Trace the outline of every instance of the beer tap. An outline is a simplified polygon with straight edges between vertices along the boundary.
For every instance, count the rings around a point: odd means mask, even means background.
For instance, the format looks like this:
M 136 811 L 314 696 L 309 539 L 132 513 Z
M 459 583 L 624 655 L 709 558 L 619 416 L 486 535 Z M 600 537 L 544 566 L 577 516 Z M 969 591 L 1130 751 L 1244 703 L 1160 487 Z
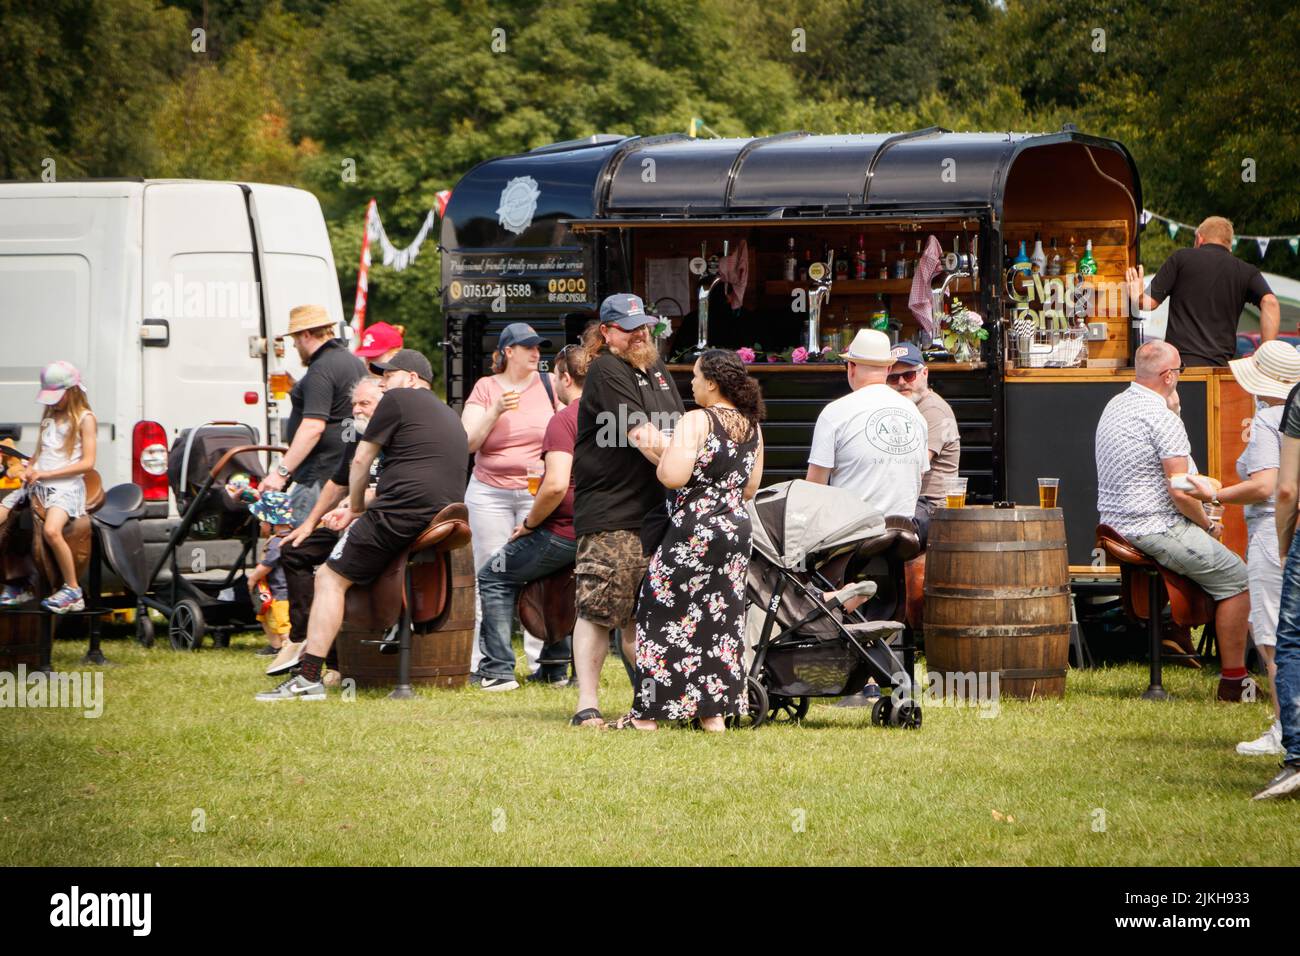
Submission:
M 695 354 L 702 353 L 710 348 L 708 343 L 709 327 L 709 298 L 713 290 L 722 279 L 721 268 L 717 274 L 709 278 L 707 272 L 700 277 L 700 284 L 697 295 L 697 342 Z M 729 241 L 723 240 L 723 257 L 725 260 L 729 250 Z M 703 242 L 701 250 L 702 256 L 707 262 L 707 242 Z
M 826 263 L 816 262 L 811 265 L 808 270 L 810 285 L 808 292 L 808 304 L 809 316 L 807 329 L 808 337 L 806 348 L 810 356 L 821 353 L 820 332 L 820 319 L 823 305 L 829 301 L 832 283 L 834 251 L 829 250 Z

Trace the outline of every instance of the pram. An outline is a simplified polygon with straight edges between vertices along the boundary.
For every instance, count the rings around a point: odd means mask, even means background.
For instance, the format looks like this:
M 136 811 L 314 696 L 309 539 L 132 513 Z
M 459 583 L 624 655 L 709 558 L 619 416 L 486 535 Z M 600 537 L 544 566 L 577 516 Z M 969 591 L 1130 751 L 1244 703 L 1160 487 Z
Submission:
M 913 648 L 903 646 L 904 624 L 892 619 L 877 619 L 880 613 L 901 613 L 901 564 L 920 550 L 912 521 L 888 520 L 849 491 L 799 480 L 762 488 L 748 505 L 752 523 L 753 550 L 747 580 L 746 666 L 751 725 L 779 719 L 802 720 L 813 697 L 838 697 L 859 693 L 873 677 L 882 688 L 894 688 L 893 696 L 881 696 L 872 709 L 873 724 L 919 728 L 922 710 L 911 693 Z M 846 613 L 843 606 L 859 595 L 869 600 L 859 608 Z

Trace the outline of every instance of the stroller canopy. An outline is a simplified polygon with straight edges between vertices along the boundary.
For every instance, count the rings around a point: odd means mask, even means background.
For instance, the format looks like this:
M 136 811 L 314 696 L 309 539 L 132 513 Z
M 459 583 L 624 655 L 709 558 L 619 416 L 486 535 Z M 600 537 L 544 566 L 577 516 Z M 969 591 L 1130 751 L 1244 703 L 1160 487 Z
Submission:
M 883 515 L 850 491 L 797 479 L 761 489 L 748 504 L 752 522 L 752 538 L 754 547 L 765 559 L 786 569 L 804 568 L 806 556 L 851 544 L 883 534 L 886 530 Z

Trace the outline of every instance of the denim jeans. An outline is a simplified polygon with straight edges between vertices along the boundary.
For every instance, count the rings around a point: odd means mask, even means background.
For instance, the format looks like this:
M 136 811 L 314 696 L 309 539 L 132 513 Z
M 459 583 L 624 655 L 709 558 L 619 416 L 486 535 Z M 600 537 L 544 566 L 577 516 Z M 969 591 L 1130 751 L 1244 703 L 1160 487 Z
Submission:
M 1300 764 L 1300 535 L 1296 535 L 1292 541 L 1284 566 L 1279 619 L 1277 628 L 1275 656 L 1276 668 L 1275 686 L 1280 706 L 1282 738 L 1286 762 Z
M 292 511 L 293 520 L 292 524 L 295 528 L 305 520 L 315 506 L 323 487 L 323 481 L 319 480 L 309 483 L 294 482 L 288 490 L 290 507 Z
M 477 672 L 484 678 L 513 679 L 516 661 L 511 642 L 511 633 L 519 591 L 528 583 L 574 563 L 577 542 L 544 529 L 540 529 L 518 539 L 508 542 L 489 558 L 478 573 L 477 580 L 483 615 L 480 631 L 481 661 Z M 543 678 L 554 680 L 564 677 L 570 657 L 571 636 L 543 648 L 538 660 Z

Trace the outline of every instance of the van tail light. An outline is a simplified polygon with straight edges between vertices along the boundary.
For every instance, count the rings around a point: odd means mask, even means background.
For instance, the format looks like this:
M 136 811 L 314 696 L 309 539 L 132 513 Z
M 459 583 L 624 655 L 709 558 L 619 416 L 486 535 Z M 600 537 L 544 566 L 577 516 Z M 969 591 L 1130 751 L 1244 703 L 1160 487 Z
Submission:
M 287 372 L 276 372 L 269 375 L 268 387 L 272 400 L 277 401 L 281 401 L 288 397 L 292 384 L 291 378 Z
M 168 455 L 166 432 L 158 422 L 140 421 L 134 426 L 132 440 L 132 481 L 142 489 L 145 501 L 167 501 L 169 493 L 167 473 Z

